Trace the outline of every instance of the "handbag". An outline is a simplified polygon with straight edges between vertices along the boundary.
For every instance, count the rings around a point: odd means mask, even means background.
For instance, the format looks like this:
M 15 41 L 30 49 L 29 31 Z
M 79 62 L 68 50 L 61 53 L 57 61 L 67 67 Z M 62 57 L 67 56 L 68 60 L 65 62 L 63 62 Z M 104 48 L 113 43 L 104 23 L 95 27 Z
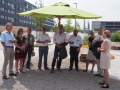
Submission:
M 31 56 L 35 56 L 35 52 L 33 51 Z

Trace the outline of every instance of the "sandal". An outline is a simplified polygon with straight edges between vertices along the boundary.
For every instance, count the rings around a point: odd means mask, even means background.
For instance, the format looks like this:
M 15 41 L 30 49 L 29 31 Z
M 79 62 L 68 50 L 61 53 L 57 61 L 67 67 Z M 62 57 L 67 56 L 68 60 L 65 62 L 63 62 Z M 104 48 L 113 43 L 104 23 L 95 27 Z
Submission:
M 23 70 L 20 70 L 20 72 L 25 73 L 27 73 Z
M 100 87 L 103 88 L 109 88 L 109 85 L 105 83 Z
M 17 69 L 16 74 L 18 74 L 19 73 Z
M 105 81 L 103 81 L 98 84 L 102 85 L 105 84 Z

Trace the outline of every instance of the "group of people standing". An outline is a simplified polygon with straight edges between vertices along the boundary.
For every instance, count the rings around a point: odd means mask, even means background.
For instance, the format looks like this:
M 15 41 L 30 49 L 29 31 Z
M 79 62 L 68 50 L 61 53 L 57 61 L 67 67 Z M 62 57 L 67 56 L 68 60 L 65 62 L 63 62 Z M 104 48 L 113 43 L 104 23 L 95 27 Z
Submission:
M 15 74 L 20 72 L 18 71 L 25 73 L 24 69 L 23 68 L 27 53 L 28 53 L 28 56 L 26 66 L 27 69 L 30 69 L 30 64 L 32 51 L 34 50 L 34 45 L 35 39 L 33 35 L 31 33 L 31 28 L 28 28 L 27 33 L 28 34 L 23 35 L 23 30 L 21 27 L 17 32 L 17 36 L 16 38 L 14 37 L 12 31 L 11 33 L 12 27 L 12 23 L 7 23 L 6 25 L 6 29 L 5 31 L 1 33 L 1 42 L 4 48 L 4 61 L 2 73 L 3 75 L 3 79 L 8 79 L 6 72 L 6 68 L 8 64 L 8 60 L 9 62 L 9 75 L 12 76 L 17 76 L 17 74 Z M 110 56 L 109 52 L 111 48 L 111 43 L 110 36 L 111 34 L 109 30 L 104 31 L 104 29 L 102 26 L 99 31 L 99 34 L 101 35 L 95 36 L 94 30 L 90 32 L 91 36 L 89 39 L 89 49 L 86 62 L 86 69 L 82 71 L 87 73 L 88 69 L 89 61 L 91 60 L 93 61 L 93 65 L 91 71 L 92 73 L 93 71 L 93 69 L 96 62 L 97 61 L 97 71 L 98 73 L 94 76 L 102 76 L 104 70 L 104 77 L 103 81 L 98 84 L 102 85 L 102 88 L 109 88 L 109 83 L 108 85 L 109 79 L 109 75 L 108 70 L 110 67 Z M 82 39 L 80 35 L 78 35 L 78 30 L 74 30 L 72 35 L 71 35 L 68 40 L 65 32 L 63 32 L 64 27 L 61 23 L 58 27 L 58 32 L 55 32 L 54 34 L 53 41 L 55 45 L 54 54 L 53 58 L 50 72 L 53 73 L 55 65 L 58 71 L 61 72 L 61 67 L 62 59 L 66 58 L 67 56 L 66 46 L 69 44 L 70 46 L 70 63 L 69 70 L 67 71 L 71 71 L 73 68 L 73 64 L 75 61 L 75 67 L 76 71 L 79 71 L 78 61 L 78 57 L 81 47 L 83 43 Z M 44 55 L 44 68 L 45 70 L 49 70 L 47 63 L 48 49 L 49 51 L 48 43 L 52 42 L 51 41 L 50 37 L 46 32 L 46 28 L 44 27 L 42 27 L 41 32 L 37 37 L 35 42 L 39 44 L 39 53 L 38 70 L 41 70 L 42 62 L 42 58 Z M 16 62 L 15 60 L 16 73 L 13 73 L 12 69 L 13 65 L 14 54 Z M 18 63 L 20 63 L 20 68 L 18 68 Z M 14 52 L 14 45 L 16 46 Z M 57 66 L 56 64 L 57 61 Z
M 25 73 L 24 69 L 23 71 L 24 63 L 27 56 L 26 68 L 29 69 L 30 69 L 31 56 L 32 52 L 34 49 L 34 44 L 35 40 L 33 35 L 31 34 L 31 30 L 33 29 L 29 28 L 27 30 L 27 34 L 23 35 L 23 29 L 21 28 L 19 28 L 17 32 L 17 36 L 15 37 L 12 32 L 11 33 L 13 27 L 12 23 L 7 23 L 6 26 L 6 30 L 1 33 L 1 43 L 4 49 L 3 51 L 4 53 L 4 60 L 2 73 L 3 77 L 3 79 L 10 79 L 7 76 L 7 75 L 6 71 L 7 67 L 9 61 L 9 76 L 17 76 L 17 72 L 18 73 L 20 72 Z M 16 73 L 15 73 L 12 71 L 13 67 L 14 57 L 15 59 L 15 65 Z M 14 44 L 15 46 L 15 51 L 14 48 Z
M 94 31 L 92 31 L 90 32 L 91 36 L 90 38 L 89 36 L 89 49 L 86 60 L 86 69 L 82 71 L 84 72 L 87 72 L 88 70 L 89 61 L 91 61 L 92 59 L 93 63 L 92 68 L 90 72 L 92 73 L 93 71 L 94 66 L 97 61 L 97 74 L 94 75 L 97 76 L 103 77 L 103 81 L 98 84 L 102 85 L 101 88 L 109 88 L 109 74 L 108 70 L 110 67 L 110 55 L 109 51 L 111 50 L 111 42 L 110 38 L 111 34 L 109 30 L 105 30 L 105 28 L 104 27 L 100 27 L 99 34 L 100 35 L 95 36 L 95 35 Z

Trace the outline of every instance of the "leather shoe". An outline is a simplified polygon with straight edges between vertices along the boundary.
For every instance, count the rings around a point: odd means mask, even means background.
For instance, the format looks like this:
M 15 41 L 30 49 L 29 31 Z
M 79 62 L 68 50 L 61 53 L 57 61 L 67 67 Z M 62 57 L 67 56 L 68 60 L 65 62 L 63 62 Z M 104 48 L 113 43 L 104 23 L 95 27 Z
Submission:
M 96 74 L 93 76 L 100 76 L 100 74 Z
M 41 68 L 36 69 L 39 70 L 41 70 Z
M 79 69 L 76 69 L 77 72 L 79 72 Z
M 46 70 L 51 70 L 47 67 L 43 68 Z
M 3 79 L 7 79 L 5 80 L 10 79 L 6 76 L 3 76 Z
M 52 68 L 50 72 L 53 73 L 54 73 L 54 70 Z
M 30 67 L 26 67 L 26 69 L 30 69 Z
M 61 69 L 58 68 L 57 70 L 60 72 L 62 72 Z
M 12 74 L 9 74 L 9 76 L 16 76 L 18 75 L 14 73 L 10 73 Z
M 105 76 L 101 75 L 99 76 L 102 78 Z
M 72 69 L 68 69 L 68 71 L 72 71 Z

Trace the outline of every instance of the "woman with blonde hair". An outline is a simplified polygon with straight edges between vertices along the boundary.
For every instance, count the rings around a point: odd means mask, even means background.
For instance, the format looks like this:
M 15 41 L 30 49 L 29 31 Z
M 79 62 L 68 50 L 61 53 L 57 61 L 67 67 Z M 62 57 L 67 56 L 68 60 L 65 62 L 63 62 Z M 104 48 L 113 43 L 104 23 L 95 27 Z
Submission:
M 20 73 L 18 71 L 18 62 L 20 62 L 20 70 L 19 68 L 20 72 L 26 73 L 25 72 L 23 69 L 23 61 L 24 61 L 26 57 L 25 44 L 25 37 L 21 36 L 23 35 L 23 30 L 24 29 L 20 28 L 19 29 L 17 32 L 17 37 L 16 38 L 17 42 L 15 44 L 16 48 L 15 46 L 15 61 L 16 59 L 15 65 L 16 69 L 16 73 Z
M 104 71 L 104 76 L 103 81 L 98 84 L 102 85 L 101 88 L 109 88 L 109 74 L 108 70 L 110 67 L 110 55 L 109 51 L 111 50 L 111 42 L 110 38 L 111 34 L 109 30 L 106 30 L 104 33 L 104 37 L 105 39 L 102 44 L 100 49 L 99 47 L 98 50 L 99 51 L 101 52 L 100 61 L 100 66 Z

